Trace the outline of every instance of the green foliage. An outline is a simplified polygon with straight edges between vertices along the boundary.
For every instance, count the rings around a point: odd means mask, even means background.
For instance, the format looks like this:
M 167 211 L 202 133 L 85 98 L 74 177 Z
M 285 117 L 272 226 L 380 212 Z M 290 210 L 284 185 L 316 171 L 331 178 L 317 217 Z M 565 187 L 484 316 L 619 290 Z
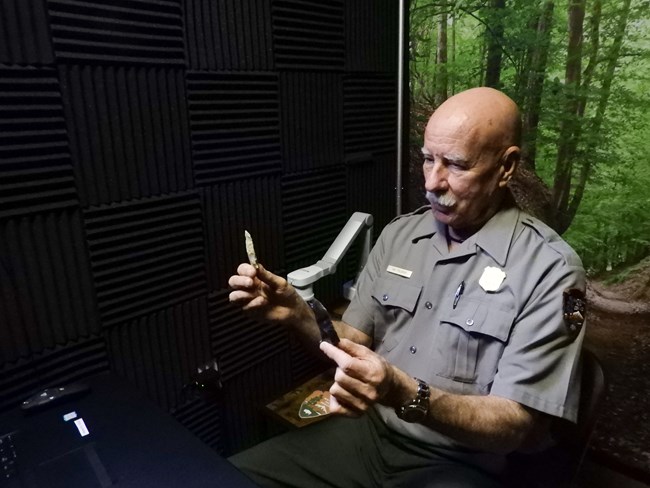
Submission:
M 650 1 L 632 0 L 620 51 L 615 51 L 615 39 L 620 30 L 619 19 L 625 0 L 602 1 L 602 16 L 593 15 L 595 0 L 587 0 L 582 50 L 581 81 L 584 85 L 577 93 L 585 100 L 584 113 L 568 114 L 565 108 L 570 87 L 566 86 L 568 0 L 557 0 L 554 7 L 539 116 L 535 164 L 536 172 L 551 189 L 554 184 L 562 122 L 568 120 L 575 124 L 575 152 L 570 161 L 571 192 L 575 192 L 584 167 L 588 168 L 585 190 L 577 212 L 564 236 L 582 257 L 586 268 L 593 273 L 641 260 L 650 254 L 650 97 Z M 424 123 L 435 107 L 435 85 L 441 67 L 436 65 L 437 25 L 441 11 L 448 13 L 448 61 L 445 67 L 449 77 L 448 95 L 482 84 L 485 77 L 487 36 L 491 35 L 495 17 L 488 0 L 467 1 L 411 0 L 410 62 L 411 80 L 411 143 L 421 145 Z M 501 13 L 504 31 L 500 41 L 502 56 L 500 87 L 521 105 L 525 106 L 527 93 L 525 82 L 530 75 L 530 52 L 538 42 L 536 21 L 545 3 L 541 0 L 509 0 Z M 596 64 L 589 66 L 589 52 L 597 48 Z M 599 20 L 598 34 L 595 38 L 591 27 L 594 20 Z
M 601 163 L 592 177 L 585 199 L 571 227 L 564 236 L 582 257 L 589 271 L 596 273 L 625 264 L 634 263 L 650 253 L 650 144 L 650 113 L 645 111 L 649 100 L 634 107 L 622 100 L 630 94 L 621 88 L 622 99 L 618 105 L 614 104 L 609 122 L 604 131 L 607 144 L 603 144 L 595 156 Z

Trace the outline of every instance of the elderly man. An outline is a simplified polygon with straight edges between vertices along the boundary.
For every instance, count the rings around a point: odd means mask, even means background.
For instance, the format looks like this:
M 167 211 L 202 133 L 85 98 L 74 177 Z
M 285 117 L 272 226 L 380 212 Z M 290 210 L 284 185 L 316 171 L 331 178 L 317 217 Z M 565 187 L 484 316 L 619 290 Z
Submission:
M 280 436 L 232 458 L 233 462 L 263 486 L 371 486 L 492 487 L 508 452 L 537 445 L 544 438 L 551 418 L 563 418 L 575 422 L 579 390 L 579 355 L 583 334 L 585 276 L 579 257 L 550 228 L 515 207 L 507 187 L 520 157 L 520 119 L 516 104 L 503 93 L 489 88 L 474 88 L 451 97 L 436 110 L 426 126 L 423 150 L 425 187 L 430 205 L 395 219 L 383 231 L 360 278 L 357 295 L 335 328 L 342 339 L 338 345 L 320 342 L 320 350 L 338 364 L 331 392 L 331 412 L 340 415 L 326 422 Z M 243 264 L 229 281 L 231 301 L 260 317 L 287 326 L 316 347 L 321 336 L 312 311 L 285 280 L 263 269 Z

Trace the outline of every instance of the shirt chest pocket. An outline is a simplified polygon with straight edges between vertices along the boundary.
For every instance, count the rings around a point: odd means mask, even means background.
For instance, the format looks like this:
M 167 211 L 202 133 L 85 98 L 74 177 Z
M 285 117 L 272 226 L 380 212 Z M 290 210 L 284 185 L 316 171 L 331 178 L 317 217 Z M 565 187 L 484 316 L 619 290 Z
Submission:
M 390 351 L 398 344 L 412 318 L 422 290 L 422 285 L 404 280 L 383 277 L 379 277 L 373 289 L 372 296 L 379 305 L 375 307 L 374 322 L 374 343 L 376 351 Z
M 435 356 L 440 359 L 438 375 L 458 382 L 478 384 L 480 392 L 485 393 L 494 378 L 498 367 L 498 363 L 508 339 L 515 317 L 515 310 L 504 310 L 496 305 L 467 299 L 455 309 L 450 310 L 442 316 L 434 341 Z

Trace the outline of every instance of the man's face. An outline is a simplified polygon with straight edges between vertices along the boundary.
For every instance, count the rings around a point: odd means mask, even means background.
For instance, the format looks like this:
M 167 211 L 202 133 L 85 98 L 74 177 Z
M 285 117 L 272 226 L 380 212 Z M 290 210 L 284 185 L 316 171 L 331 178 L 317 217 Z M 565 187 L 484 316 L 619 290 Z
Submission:
M 424 158 L 423 169 L 427 194 L 432 206 L 432 210 L 436 219 L 457 231 L 476 231 L 492 216 L 498 201 L 494 194 L 506 183 L 500 184 L 503 169 L 500 163 L 501 152 L 485 148 L 480 125 L 475 124 L 461 113 L 457 117 L 438 119 L 434 115 L 427 126 L 425 133 L 423 151 Z

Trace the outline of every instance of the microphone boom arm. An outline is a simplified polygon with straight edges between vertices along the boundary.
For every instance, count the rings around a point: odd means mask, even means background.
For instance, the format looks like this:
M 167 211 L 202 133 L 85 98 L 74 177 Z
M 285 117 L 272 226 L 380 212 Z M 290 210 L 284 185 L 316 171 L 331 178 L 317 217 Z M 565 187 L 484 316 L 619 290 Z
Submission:
M 313 265 L 296 270 L 288 274 L 287 279 L 296 289 L 300 296 L 306 301 L 314 299 L 313 284 L 321 278 L 334 273 L 339 263 L 359 234 L 365 229 L 364 240 L 360 260 L 360 266 L 353 283 L 344 285 L 344 295 L 350 300 L 356 292 L 356 281 L 368 258 L 372 244 L 372 235 L 373 217 L 369 214 L 355 211 L 323 257 Z

